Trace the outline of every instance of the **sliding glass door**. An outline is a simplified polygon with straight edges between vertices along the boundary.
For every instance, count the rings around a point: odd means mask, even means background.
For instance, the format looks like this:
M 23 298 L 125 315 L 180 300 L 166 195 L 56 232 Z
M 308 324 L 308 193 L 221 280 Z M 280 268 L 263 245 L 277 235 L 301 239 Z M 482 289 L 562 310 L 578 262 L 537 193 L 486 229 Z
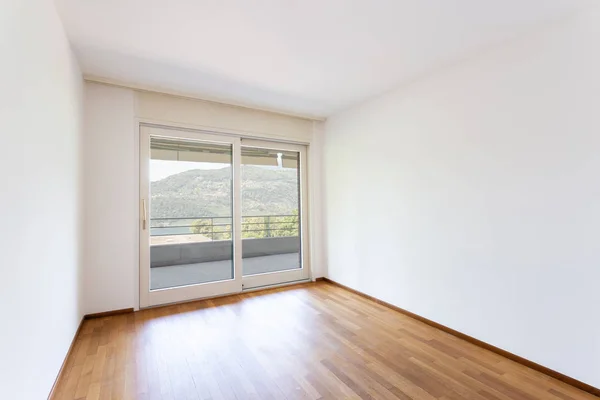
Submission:
M 140 306 L 144 307 L 236 292 L 241 290 L 241 271 L 235 257 L 242 258 L 235 243 L 241 240 L 239 223 L 235 225 L 240 218 L 239 203 L 239 179 L 234 170 L 235 158 L 239 152 L 240 138 L 143 126 L 140 132 L 140 200 L 141 216 L 140 239 Z
M 144 307 L 239 292 L 245 289 L 309 279 L 309 270 L 306 261 L 306 242 L 303 238 L 306 231 L 305 176 L 305 147 L 293 145 L 245 140 L 238 137 L 149 126 L 141 126 L 140 134 L 140 306 Z
M 303 267 L 303 227 L 302 218 L 305 214 L 306 207 L 303 203 L 303 190 L 305 157 L 304 146 L 299 146 L 252 140 L 243 140 L 241 150 L 242 244 L 242 260 L 243 282 L 245 289 L 283 282 L 308 279 L 308 269 Z

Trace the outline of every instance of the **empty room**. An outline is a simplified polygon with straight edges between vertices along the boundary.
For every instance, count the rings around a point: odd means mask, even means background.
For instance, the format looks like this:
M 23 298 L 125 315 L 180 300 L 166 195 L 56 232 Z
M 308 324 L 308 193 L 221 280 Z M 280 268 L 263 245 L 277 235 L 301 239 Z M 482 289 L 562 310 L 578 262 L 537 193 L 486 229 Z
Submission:
M 4 0 L 0 1 L 0 127 L 1 139 L 0 250 L 0 400 L 177 400 L 314 399 L 486 400 L 599 400 L 600 391 L 600 2 L 593 0 Z

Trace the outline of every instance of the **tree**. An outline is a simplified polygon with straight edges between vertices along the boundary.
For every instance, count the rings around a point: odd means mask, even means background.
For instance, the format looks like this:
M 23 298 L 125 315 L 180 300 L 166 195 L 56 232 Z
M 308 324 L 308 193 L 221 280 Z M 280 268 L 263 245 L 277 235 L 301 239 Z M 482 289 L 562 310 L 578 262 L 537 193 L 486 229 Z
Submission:
M 205 236 L 210 237 L 212 233 L 213 226 L 212 221 L 213 220 L 209 218 L 205 218 L 203 219 L 199 219 L 192 222 L 192 226 L 191 229 L 192 233 L 197 234 L 201 234 Z
M 212 240 L 227 240 L 231 239 L 231 224 L 214 224 L 214 218 L 204 218 L 193 221 L 191 229 L 192 233 L 196 234 L 200 234 Z
M 265 217 L 242 217 L 242 238 L 262 238 L 267 237 L 267 227 L 265 223 Z
M 242 238 L 262 238 L 275 237 L 298 236 L 299 228 L 298 209 L 292 211 L 292 215 L 284 216 L 245 217 L 243 218 L 242 225 Z
M 291 215 L 281 216 L 242 217 L 242 239 L 258 238 L 281 237 L 291 237 L 299 235 L 299 214 L 296 208 Z M 231 240 L 231 236 L 232 228 L 231 224 L 215 224 L 213 218 L 203 218 L 193 221 L 191 229 L 193 233 L 202 235 L 212 240 Z
M 221 224 L 217 225 L 214 225 L 214 229 L 213 240 L 230 240 L 232 237 L 231 233 L 232 231 L 231 225 L 227 224 Z
M 275 229 L 272 236 L 278 237 L 297 236 L 299 235 L 299 221 L 298 210 L 294 209 L 291 215 L 279 217 L 274 217 L 278 220 L 276 223 Z

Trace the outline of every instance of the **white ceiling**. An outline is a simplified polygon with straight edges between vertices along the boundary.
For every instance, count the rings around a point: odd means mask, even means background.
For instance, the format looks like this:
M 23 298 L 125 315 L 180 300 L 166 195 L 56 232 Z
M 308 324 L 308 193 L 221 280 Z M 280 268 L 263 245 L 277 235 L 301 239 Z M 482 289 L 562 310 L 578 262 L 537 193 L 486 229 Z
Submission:
M 133 85 L 176 92 L 202 98 L 308 116 L 323 117 L 401 84 L 482 48 L 501 42 L 544 22 L 558 18 L 586 4 L 587 0 L 85 0 L 55 0 L 85 76 L 99 77 Z

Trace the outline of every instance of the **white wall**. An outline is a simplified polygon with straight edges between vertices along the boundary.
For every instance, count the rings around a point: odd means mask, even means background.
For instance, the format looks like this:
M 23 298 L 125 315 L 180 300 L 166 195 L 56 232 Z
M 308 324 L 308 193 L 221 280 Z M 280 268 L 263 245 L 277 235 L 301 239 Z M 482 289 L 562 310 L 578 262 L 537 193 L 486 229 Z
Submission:
M 139 135 L 136 123 L 140 119 L 160 124 L 242 134 L 246 136 L 303 142 L 311 142 L 313 134 L 313 121 L 256 110 L 210 102 L 87 82 L 85 86 L 85 138 L 84 142 L 85 220 L 84 250 L 85 268 L 85 314 L 139 307 L 138 271 L 139 255 L 138 239 L 139 209 L 138 155 Z M 318 253 L 320 247 L 314 246 Z
M 311 270 L 313 279 L 323 277 L 327 275 L 326 265 L 327 265 L 326 255 L 327 249 L 326 245 L 325 222 L 324 186 L 323 171 L 324 166 L 323 151 L 325 136 L 325 124 L 321 121 L 314 121 L 312 138 L 309 150 L 309 157 L 308 161 L 309 177 L 308 191 L 309 195 L 310 238 L 311 262 Z
M 85 91 L 84 138 L 83 144 L 84 162 L 84 198 L 85 202 L 83 255 L 84 261 L 85 314 L 115 310 L 134 307 L 136 274 L 135 268 L 138 258 L 137 226 L 139 215 L 137 205 L 138 183 L 138 166 L 136 158 L 137 144 L 134 126 L 134 94 L 131 90 L 86 83 Z
M 515 41 L 329 118 L 326 127 L 325 162 L 327 198 L 328 276 L 334 280 L 600 388 L 600 241 L 600 16 L 599 9 L 546 27 L 541 32 Z
M 2 80 L 0 94 L 0 150 L 0 218 L 2 225 L 0 232 L 0 275 L 3 283 L 0 292 L 0 397 L 7 399 L 40 399 L 47 398 L 82 317 L 80 286 L 80 192 L 79 177 L 80 155 L 81 75 L 51 0 L 4 2 L 0 3 L 0 75 Z
M 141 91 L 136 93 L 137 103 L 136 116 L 145 120 L 154 121 L 163 124 L 173 126 L 183 125 L 200 129 L 205 129 L 215 132 L 237 133 L 245 136 L 309 142 L 312 134 L 312 124 L 311 120 L 231 105 L 149 92 Z

